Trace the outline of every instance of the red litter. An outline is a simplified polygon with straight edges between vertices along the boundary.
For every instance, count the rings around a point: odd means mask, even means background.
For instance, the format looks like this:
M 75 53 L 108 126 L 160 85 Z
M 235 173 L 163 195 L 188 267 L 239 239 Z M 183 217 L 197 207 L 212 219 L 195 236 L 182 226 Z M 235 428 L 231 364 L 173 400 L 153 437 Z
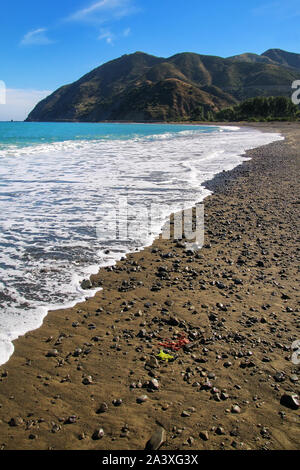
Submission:
M 183 333 L 179 335 L 177 341 L 173 341 L 167 340 L 165 342 L 161 343 L 159 343 L 159 345 L 164 347 L 173 351 L 177 351 L 181 349 L 184 345 L 189 343 L 190 342 L 186 337 L 184 333 Z

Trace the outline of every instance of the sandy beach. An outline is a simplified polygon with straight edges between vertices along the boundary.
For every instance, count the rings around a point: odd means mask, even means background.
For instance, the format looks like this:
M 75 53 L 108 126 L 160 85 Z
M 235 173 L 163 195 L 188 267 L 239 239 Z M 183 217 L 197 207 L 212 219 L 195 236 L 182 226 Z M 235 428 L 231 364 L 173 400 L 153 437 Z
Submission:
M 15 352 L 8 362 L 0 368 L 0 450 L 142 450 L 154 433 L 163 438 L 162 450 L 259 450 L 300 449 L 299 406 L 294 394 L 300 396 L 300 367 L 292 362 L 292 342 L 300 340 L 299 305 L 299 291 L 300 123 L 252 124 L 263 131 L 280 132 L 286 139 L 252 150 L 246 154 L 252 158 L 230 172 L 224 172 L 205 184 L 214 194 L 205 199 L 205 240 L 203 249 L 193 252 L 185 249 L 184 243 L 173 240 L 156 239 L 152 246 L 128 256 L 113 267 L 105 268 L 91 278 L 93 286 L 103 287 L 95 296 L 71 308 L 49 312 L 41 328 L 25 335 L 14 342 Z M 177 342 L 177 351 L 168 348 L 173 360 L 157 357 L 165 341 Z

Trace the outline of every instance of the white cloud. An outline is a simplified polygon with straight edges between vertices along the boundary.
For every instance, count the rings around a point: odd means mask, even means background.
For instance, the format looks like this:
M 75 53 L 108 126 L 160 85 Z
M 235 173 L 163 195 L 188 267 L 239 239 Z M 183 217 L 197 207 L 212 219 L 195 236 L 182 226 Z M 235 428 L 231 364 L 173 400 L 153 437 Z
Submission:
M 98 37 L 99 40 L 105 40 L 107 43 L 112 45 L 116 37 L 110 30 L 105 29 L 101 29 L 100 34 Z
M 53 41 L 48 38 L 46 34 L 47 30 L 46 28 L 40 28 L 35 30 L 34 30 L 27 33 L 23 38 L 20 43 L 20 45 L 24 46 L 33 45 L 47 45 L 53 43 Z
M 128 37 L 131 33 L 131 28 L 126 28 L 123 32 L 123 36 L 126 37 Z
M 116 40 L 122 37 L 127 37 L 131 34 L 131 30 L 130 28 L 126 28 L 122 33 L 118 34 L 117 35 L 113 33 L 108 29 L 101 28 L 103 29 L 100 30 L 100 34 L 98 37 L 99 40 L 104 40 L 108 43 L 107 44 L 113 45 L 115 41 Z
M 29 113 L 35 106 L 39 101 L 43 99 L 47 96 L 52 93 L 51 91 L 43 90 L 10 89 L 6 89 L 6 104 L 0 104 L 0 121 L 10 121 L 8 120 L 23 121 L 27 117 Z
M 133 5 L 133 0 L 100 0 L 102 1 L 95 2 L 88 7 L 82 9 L 75 12 L 65 19 L 68 21 L 79 21 L 98 22 L 103 23 L 110 20 L 114 19 L 118 19 L 129 15 L 134 13 L 139 10 Z
M 60 20 L 60 23 L 69 22 L 84 22 L 97 24 L 110 23 L 129 15 L 136 13 L 140 11 L 134 4 L 135 0 L 99 0 L 91 4 L 85 8 L 78 10 L 67 17 Z M 25 34 L 20 42 L 20 46 L 45 45 L 51 44 L 55 42 L 48 37 L 48 28 L 38 28 Z M 117 37 L 125 37 L 129 36 L 131 32 L 130 28 L 126 28 L 121 34 L 116 35 L 108 30 L 101 30 L 98 39 L 102 40 L 104 39 L 108 44 L 112 44 Z

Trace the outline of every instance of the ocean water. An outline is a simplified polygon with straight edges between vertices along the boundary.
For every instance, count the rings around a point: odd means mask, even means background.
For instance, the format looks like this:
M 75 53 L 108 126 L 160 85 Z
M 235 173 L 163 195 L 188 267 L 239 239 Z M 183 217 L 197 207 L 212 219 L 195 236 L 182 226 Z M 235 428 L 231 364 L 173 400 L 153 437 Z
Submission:
M 81 289 L 81 281 L 98 271 L 99 267 L 112 264 L 127 253 L 150 244 L 171 212 L 191 206 L 211 193 L 200 185 L 223 170 L 229 170 L 243 162 L 245 150 L 283 139 L 279 134 L 260 132 L 256 130 L 230 127 L 153 124 L 24 123 L 0 123 L 0 364 L 5 363 L 13 352 L 13 340 L 29 331 L 39 327 L 48 310 L 75 303 L 96 292 Z M 160 209 L 153 212 L 150 227 L 143 223 L 143 214 L 148 213 L 153 206 Z

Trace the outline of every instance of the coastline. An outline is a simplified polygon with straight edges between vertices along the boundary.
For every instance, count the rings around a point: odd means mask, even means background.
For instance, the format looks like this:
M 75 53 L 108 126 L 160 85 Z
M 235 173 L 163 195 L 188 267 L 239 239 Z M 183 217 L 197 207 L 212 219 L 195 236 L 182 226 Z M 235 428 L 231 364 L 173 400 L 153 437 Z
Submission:
M 14 341 L 15 351 L 8 363 L 0 367 L 0 446 L 9 449 L 143 449 L 158 420 L 167 430 L 167 441 L 163 449 L 193 449 L 246 448 L 295 449 L 299 443 L 295 412 L 280 406 L 280 392 L 289 388 L 299 393 L 299 385 L 290 382 L 288 376 L 296 367 L 285 358 L 289 355 L 288 338 L 294 336 L 297 340 L 296 297 L 297 279 L 295 250 L 291 241 L 296 233 L 286 237 L 277 218 L 277 205 L 292 221 L 283 219 L 286 226 L 298 222 L 291 209 L 299 210 L 296 201 L 300 142 L 298 125 L 294 123 L 257 124 L 245 123 L 246 127 L 282 133 L 287 139 L 247 152 L 251 159 L 229 172 L 218 175 L 204 186 L 215 193 L 204 200 L 207 225 L 205 247 L 195 256 L 189 256 L 173 241 L 157 239 L 152 246 L 128 256 L 113 268 L 104 268 L 91 278 L 94 285 L 104 287 L 94 297 L 71 308 L 49 312 L 42 327 Z M 171 336 L 175 330 L 184 331 L 194 338 L 192 350 L 180 351 L 177 360 L 171 363 L 160 363 L 152 369 L 147 364 L 150 355 L 158 352 L 159 336 Z M 216 400 L 210 389 L 199 391 L 209 372 L 217 377 L 209 380 L 228 398 Z M 159 390 L 130 388 L 130 382 L 147 381 L 158 376 Z M 240 364 L 250 351 L 239 357 L 240 348 L 253 348 L 254 366 L 242 368 Z M 288 370 L 286 381 L 274 384 L 274 370 Z M 167 266 L 167 279 L 157 279 L 157 266 Z M 100 425 L 106 433 L 99 441 L 90 437 Z M 265 218 L 272 224 L 279 238 L 271 238 Z M 267 344 L 274 328 L 274 342 L 288 342 L 280 347 Z M 281 269 L 290 271 L 286 277 L 272 268 L 273 264 L 285 266 Z M 102 414 L 95 413 L 103 401 L 108 404 L 108 411 Z M 9 426 L 8 421 L 19 416 L 23 419 L 19 426 Z M 135 399 L 142 394 L 148 394 L 148 401 L 138 405 Z M 188 270 L 172 267 L 175 259 L 179 260 Z M 92 376 L 92 383 L 86 386 L 82 383 L 84 376 Z M 241 413 L 231 413 L 231 406 L 238 403 Z M 207 430 L 210 437 L 206 442 L 198 434 Z M 289 298 L 281 301 L 281 289 L 274 282 L 283 284 L 282 292 Z M 47 358 L 47 352 L 57 348 L 57 356 Z M 113 406 L 112 399 L 123 399 L 122 406 Z M 232 282 L 234 275 L 242 276 L 242 284 Z M 282 186 L 279 180 L 280 163 L 284 172 Z M 257 234 L 248 230 L 255 219 Z M 63 424 L 74 414 L 76 418 L 73 424 Z M 224 428 L 225 434 L 212 431 L 214 427 Z M 151 290 L 158 280 L 161 284 L 159 291 Z M 225 228 L 233 227 L 236 239 Z M 173 258 L 159 256 L 173 251 Z M 243 337 L 236 342 L 233 331 Z M 251 317 L 257 316 L 260 320 L 251 324 Z M 265 260 L 259 269 L 254 262 Z M 281 185 L 288 196 L 284 202 Z M 264 183 L 267 201 L 262 199 Z M 282 314 L 287 305 L 293 311 Z M 279 410 L 287 413 L 285 418 L 278 415 Z M 221 289 L 210 283 L 225 284 Z M 127 423 L 129 432 L 121 431 Z M 270 240 L 277 240 L 275 249 Z M 278 333 L 283 339 L 275 340 Z M 272 254 L 276 248 L 278 257 Z M 263 338 L 257 345 L 258 336 Z M 78 347 L 82 352 L 74 353 Z
M 85 279 L 89 279 L 90 275 L 97 273 L 99 269 L 107 265 L 112 265 L 127 253 L 139 251 L 145 247 L 151 245 L 154 239 L 161 233 L 162 227 L 162 223 L 156 223 L 155 227 L 151 226 L 153 232 L 143 244 L 139 243 L 134 247 L 127 246 L 127 250 L 114 256 L 108 253 L 108 256 L 102 257 L 102 263 L 96 258 L 92 264 L 83 268 L 80 273 L 69 265 L 57 277 L 57 285 L 53 286 L 54 292 L 56 288 L 62 293 L 66 288 L 64 297 L 54 303 L 50 301 L 46 303 L 41 301 L 39 305 L 32 305 L 32 310 L 28 310 L 24 315 L 24 321 L 21 320 L 19 324 L 15 324 L 8 332 L 4 325 L 4 335 L 0 335 L 0 366 L 5 364 L 14 351 L 13 342 L 19 337 L 42 326 L 45 317 L 49 311 L 70 308 L 80 302 L 84 301 L 86 296 L 90 297 L 94 295 L 97 289 L 84 291 L 81 287 L 81 281 Z M 224 149 L 226 154 L 231 153 L 230 161 L 227 158 L 213 170 L 208 172 L 204 171 L 206 177 L 202 178 L 203 168 L 200 168 L 200 177 L 192 176 L 197 195 L 188 202 L 186 208 L 189 208 L 203 200 L 210 192 L 204 189 L 203 182 L 211 178 L 220 171 L 226 170 L 230 170 L 244 161 L 245 150 L 258 146 L 267 144 L 274 139 L 267 134 L 265 138 L 262 133 L 250 128 L 242 129 L 232 125 L 226 127 L 235 141 L 234 131 L 238 131 L 240 144 L 236 144 L 238 148 L 231 148 L 220 146 L 220 155 Z M 207 129 L 211 128 L 218 131 L 217 140 L 223 136 L 225 137 L 226 126 L 203 126 Z M 37 289 L 42 290 L 43 277 L 34 276 L 33 282 Z M 171 211 L 183 209 L 172 205 L 163 212 L 168 219 Z M 181 146 L 179 142 L 176 146 L 176 153 L 186 152 L 188 148 Z M 57 142 L 58 146 L 63 145 L 64 148 L 73 141 L 66 140 L 62 145 L 62 142 Z M 194 151 L 198 152 L 199 148 L 196 144 L 188 153 L 191 156 Z M 182 131 L 186 128 L 190 131 L 192 127 L 188 125 L 182 127 L 174 125 Z M 183 169 L 189 169 L 192 173 L 193 165 L 193 161 L 191 166 L 183 164 Z M 173 132 L 173 126 L 166 124 L 168 128 L 168 132 Z M 35 294 L 35 289 L 28 285 L 28 289 L 32 289 L 33 298 Z M 55 216 L 56 225 L 59 222 L 59 215 Z M 41 271 L 45 269 L 44 262 L 40 267 Z M 165 150 L 167 152 L 172 151 L 168 146 Z M 164 158 L 164 150 L 161 151 L 161 157 Z M 97 249 L 94 245 L 93 252 L 97 253 Z M 90 174 L 92 181 L 94 178 L 94 173 Z M 65 281 L 65 279 L 70 279 L 70 285 Z M 277 138 L 281 139 L 280 134 L 277 132 Z M 88 173 L 90 165 L 87 165 L 86 170 Z M 128 165 L 125 166 L 124 171 L 128 170 Z M 84 186 L 87 187 L 88 181 L 87 180 Z M 65 303 L 64 298 L 70 300 Z M 138 154 L 140 149 L 135 149 Z M 208 141 L 208 149 L 211 144 Z M 12 313 L 12 319 L 16 313 Z M 153 132 L 156 136 L 156 131 L 151 130 Z M 245 137 L 241 135 L 244 131 Z M 119 151 L 118 147 L 114 150 Z M 201 139 L 199 143 L 201 148 Z M 183 193 L 183 199 L 186 199 Z M 47 256 L 45 262 L 47 265 Z M 42 213 L 39 217 L 43 217 Z

